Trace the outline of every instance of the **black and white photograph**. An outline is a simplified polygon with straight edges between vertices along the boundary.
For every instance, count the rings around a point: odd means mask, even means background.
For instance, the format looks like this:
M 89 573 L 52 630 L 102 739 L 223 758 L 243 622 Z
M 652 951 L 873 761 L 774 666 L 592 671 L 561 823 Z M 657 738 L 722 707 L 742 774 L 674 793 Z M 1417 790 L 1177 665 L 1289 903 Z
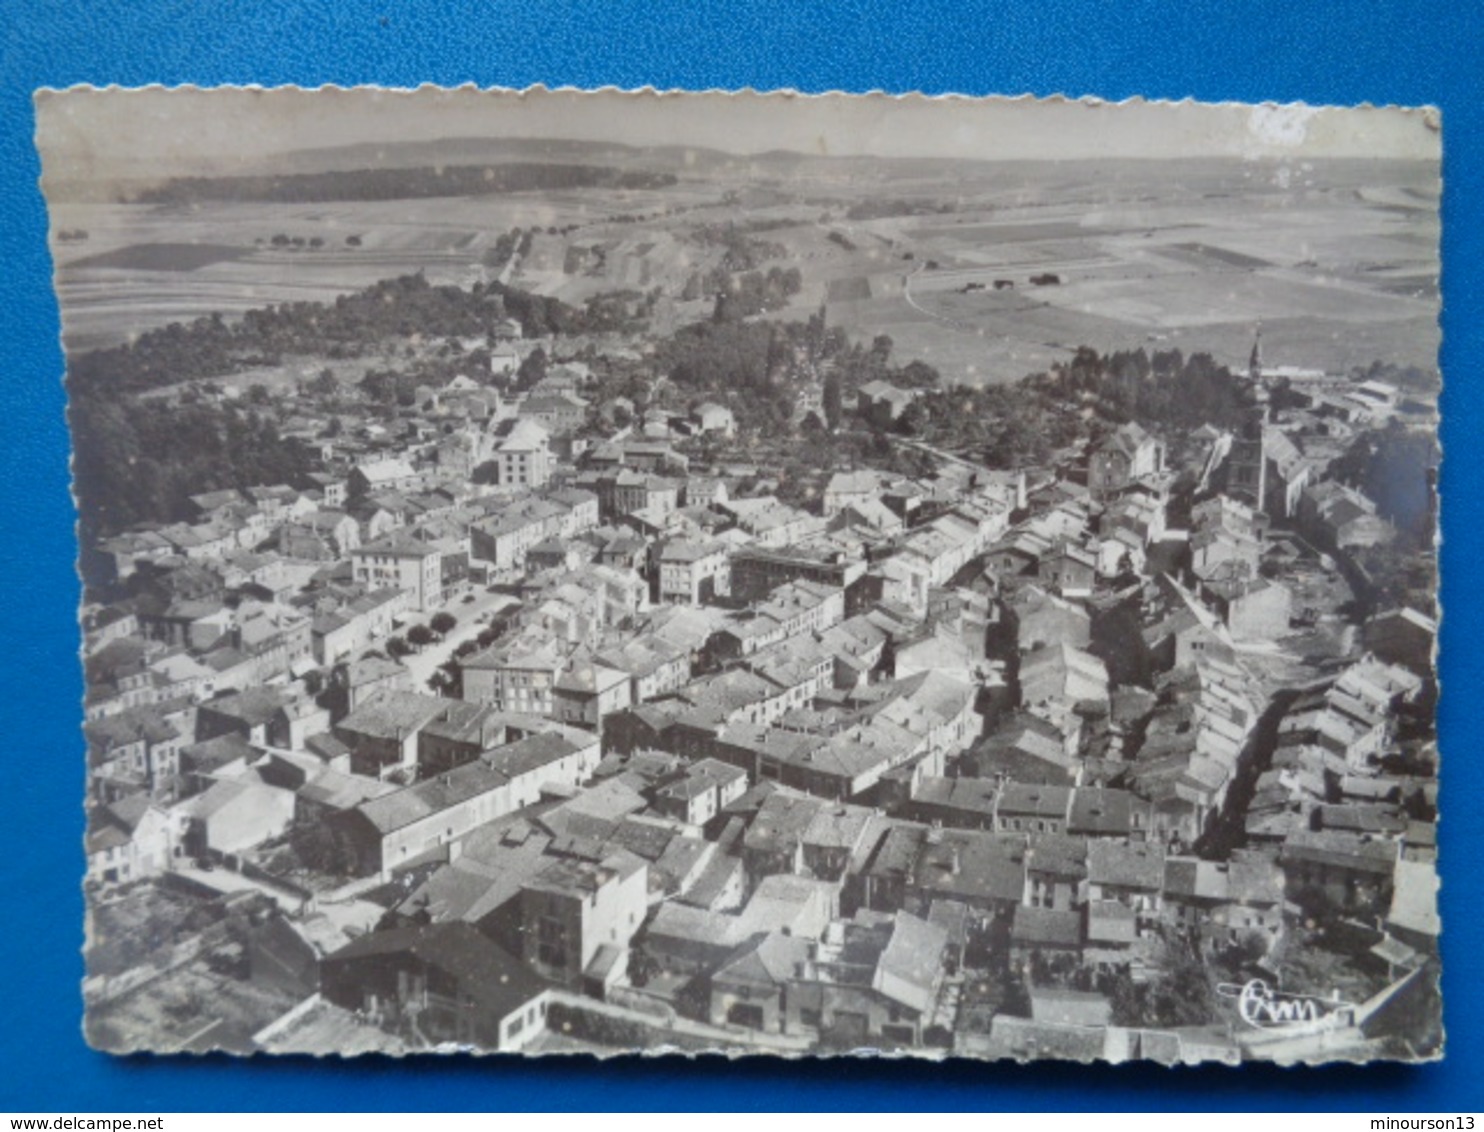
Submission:
M 86 806 L 85 1038 L 108 1053 L 853 1056 L 1190 1063 L 1435 1061 L 1444 1051 L 1438 953 L 1437 534 L 1441 120 L 1431 108 L 858 95 L 458 89 L 77 87 L 38 93 L 35 113 L 63 338 L 82 600 L 79 804 Z

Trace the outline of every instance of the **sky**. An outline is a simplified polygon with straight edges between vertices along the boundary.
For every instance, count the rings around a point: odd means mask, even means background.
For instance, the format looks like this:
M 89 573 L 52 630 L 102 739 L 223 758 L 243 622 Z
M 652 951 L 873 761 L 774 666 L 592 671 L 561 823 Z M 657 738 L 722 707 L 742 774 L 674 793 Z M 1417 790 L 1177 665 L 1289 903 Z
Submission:
M 48 179 L 87 179 L 253 171 L 283 152 L 347 144 L 476 136 L 585 139 L 637 145 L 695 145 L 745 154 L 780 149 L 831 155 L 1009 160 L 1024 159 L 1227 157 L 1267 158 L 1388 157 L 1437 161 L 1441 152 L 1436 112 L 1420 110 L 1129 101 L 1121 104 L 1051 100 L 773 94 L 589 93 L 567 90 L 493 91 L 468 88 L 395 91 L 373 88 L 74 88 L 37 93 L 37 137 Z

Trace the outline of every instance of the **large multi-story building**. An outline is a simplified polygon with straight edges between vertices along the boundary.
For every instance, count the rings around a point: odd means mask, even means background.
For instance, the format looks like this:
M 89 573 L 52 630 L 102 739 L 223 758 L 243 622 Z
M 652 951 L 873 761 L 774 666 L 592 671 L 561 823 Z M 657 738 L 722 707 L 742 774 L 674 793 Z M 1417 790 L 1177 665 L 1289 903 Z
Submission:
M 643 859 L 622 850 L 597 862 L 579 859 L 557 859 L 523 885 L 521 899 L 524 959 L 540 974 L 562 985 L 600 990 L 625 974 L 628 944 L 643 924 L 648 912 L 648 868 Z
M 442 553 L 435 547 L 403 534 L 393 534 L 358 548 L 350 554 L 354 580 L 373 589 L 391 588 L 406 591 L 411 608 L 416 611 L 425 611 L 436 608 L 443 601 L 442 566 Z
M 551 479 L 552 463 L 550 448 L 550 434 L 532 419 L 517 419 L 495 446 L 495 458 L 499 483 L 506 486 L 536 488 L 544 486 Z
M 1115 430 L 1092 452 L 1088 473 L 1088 487 L 1094 496 L 1101 499 L 1111 496 L 1133 481 L 1163 472 L 1165 459 L 1165 446 L 1163 441 L 1151 435 L 1134 421 Z
M 660 602 L 693 605 L 709 601 L 718 595 L 730 593 L 727 551 L 724 544 L 678 540 L 666 545 L 660 553 L 658 594 Z
M 567 661 L 563 651 L 548 641 L 519 640 L 470 656 L 463 664 L 463 699 L 490 704 L 500 710 L 547 716 L 554 710 L 553 691 L 557 677 L 566 666 Z
M 788 582 L 805 581 L 845 589 L 864 575 L 868 566 L 863 559 L 850 559 L 842 552 L 812 552 L 806 549 L 785 547 L 776 549 L 749 546 L 740 548 L 730 558 L 731 596 L 743 601 L 756 601 L 764 599 L 775 589 Z

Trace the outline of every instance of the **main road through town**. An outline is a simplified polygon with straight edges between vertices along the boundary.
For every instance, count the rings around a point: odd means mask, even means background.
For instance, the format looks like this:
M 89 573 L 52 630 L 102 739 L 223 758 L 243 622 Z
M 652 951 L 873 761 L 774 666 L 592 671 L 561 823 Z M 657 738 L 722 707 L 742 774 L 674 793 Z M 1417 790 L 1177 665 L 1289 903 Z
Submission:
M 414 690 L 428 691 L 428 681 L 439 668 L 450 659 L 460 645 L 475 638 L 486 627 L 491 616 L 519 603 L 517 599 L 506 593 L 490 593 L 479 587 L 474 590 L 475 600 L 466 604 L 459 597 L 442 609 L 457 618 L 458 624 L 441 639 L 402 659 L 402 663 L 412 672 Z M 433 613 L 429 612 L 421 618 L 425 622 L 431 618 Z

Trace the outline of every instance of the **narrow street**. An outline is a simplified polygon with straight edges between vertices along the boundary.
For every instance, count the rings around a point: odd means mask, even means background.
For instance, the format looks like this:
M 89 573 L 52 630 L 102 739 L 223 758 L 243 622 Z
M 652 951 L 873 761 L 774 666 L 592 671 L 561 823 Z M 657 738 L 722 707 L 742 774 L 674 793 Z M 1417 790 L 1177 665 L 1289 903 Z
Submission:
M 304 912 L 306 899 L 223 866 L 205 870 L 192 865 L 181 865 L 174 869 L 175 873 L 191 881 L 205 889 L 226 895 L 247 891 L 256 891 L 272 899 L 287 915 L 298 916 Z
M 1247 812 L 1255 792 L 1257 780 L 1270 766 L 1277 743 L 1281 721 L 1296 698 L 1301 694 L 1298 688 L 1284 688 L 1274 694 L 1250 734 L 1240 754 L 1235 774 L 1227 793 L 1224 806 L 1195 847 L 1198 857 L 1220 860 L 1229 858 L 1234 849 L 1242 847 L 1246 841 L 1245 826 Z

